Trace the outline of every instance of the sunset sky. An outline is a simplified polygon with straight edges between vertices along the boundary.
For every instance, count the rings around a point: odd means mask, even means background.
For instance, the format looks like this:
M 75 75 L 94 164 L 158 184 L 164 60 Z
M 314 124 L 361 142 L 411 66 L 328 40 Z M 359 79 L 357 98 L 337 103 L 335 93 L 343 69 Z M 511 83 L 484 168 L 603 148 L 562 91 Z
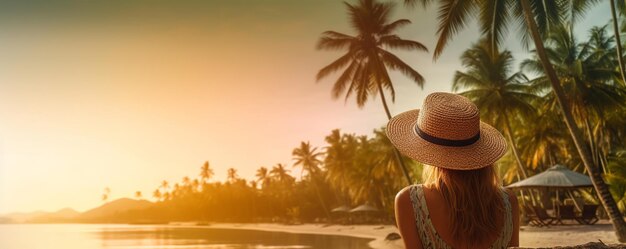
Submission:
M 243 178 L 253 179 L 255 170 L 261 166 L 270 167 L 278 163 L 292 164 L 291 151 L 302 141 L 310 141 L 315 146 L 324 146 L 323 139 L 333 129 L 367 135 L 387 122 L 379 99 L 374 99 L 362 109 L 357 109 L 354 99 L 332 101 L 330 91 L 337 74 L 316 83 L 315 75 L 319 69 L 340 56 L 341 52 L 315 51 L 315 44 L 322 31 L 331 30 L 352 34 L 343 4 L 337 0 L 281 1 L 225 1 L 71 1 L 67 3 L 34 2 L 18 4 L 0 3 L 0 214 L 16 211 L 53 210 L 69 207 L 82 211 L 101 204 L 103 189 L 109 186 L 113 198 L 132 197 L 135 191 L 141 191 L 149 199 L 162 180 L 179 183 L 184 176 L 197 177 L 203 162 L 208 160 L 215 171 L 215 180 L 224 181 L 227 168 L 235 167 Z M 396 103 L 391 106 L 392 114 L 419 107 L 424 96 L 435 91 L 450 91 L 453 72 L 461 69 L 458 58 L 479 36 L 474 24 L 456 37 L 438 61 L 433 62 L 432 54 L 399 52 L 400 57 L 424 75 L 426 82 L 423 90 L 400 74 L 391 73 L 397 89 Z M 414 23 L 400 30 L 401 37 L 421 42 L 432 50 L 436 41 L 436 10 L 406 9 L 398 3 L 393 19 L 408 18 Z M 593 9 L 576 29 L 579 37 L 584 38 L 590 26 L 607 24 L 610 17 L 607 0 Z M 513 29 L 505 45 L 520 60 L 528 55 L 521 47 Z

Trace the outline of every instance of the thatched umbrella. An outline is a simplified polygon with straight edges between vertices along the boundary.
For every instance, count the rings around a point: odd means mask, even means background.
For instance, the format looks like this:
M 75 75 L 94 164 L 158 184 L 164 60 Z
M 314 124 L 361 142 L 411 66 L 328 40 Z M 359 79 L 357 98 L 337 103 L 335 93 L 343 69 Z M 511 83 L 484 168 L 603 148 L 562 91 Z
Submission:
M 367 203 L 360 205 L 349 211 L 350 213 L 359 212 L 378 212 L 379 210 L 379 209 L 375 207 L 368 203 Z
M 336 213 L 346 213 L 350 212 L 351 208 L 345 205 L 343 205 L 338 207 L 337 207 L 331 210 L 331 212 Z
M 556 193 L 557 203 L 560 202 L 558 195 L 560 189 L 565 189 L 567 190 L 575 188 L 593 187 L 593 185 L 590 178 L 586 175 L 575 172 L 562 165 L 558 164 L 551 167 L 546 171 L 509 185 L 505 188 L 517 189 L 526 188 L 552 188 L 556 189 Z M 575 202 L 577 208 L 580 210 L 580 206 Z M 569 193 L 571 198 L 571 193 Z
M 592 182 L 588 176 L 575 172 L 562 165 L 557 164 L 557 165 L 551 167 L 547 170 L 543 172 L 510 185 L 506 186 L 508 188 L 536 188 L 540 187 L 557 188 L 570 188 L 593 187 Z

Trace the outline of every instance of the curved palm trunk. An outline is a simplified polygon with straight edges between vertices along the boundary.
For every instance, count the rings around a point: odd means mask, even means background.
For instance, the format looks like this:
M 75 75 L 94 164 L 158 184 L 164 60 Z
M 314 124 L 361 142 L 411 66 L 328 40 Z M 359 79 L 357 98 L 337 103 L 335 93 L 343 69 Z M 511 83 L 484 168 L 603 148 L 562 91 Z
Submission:
M 503 113 L 504 114 L 506 130 L 506 134 L 508 139 L 511 144 L 512 150 L 518 166 L 518 168 L 522 175 L 523 179 L 529 178 L 526 172 L 524 164 L 523 164 L 519 155 L 518 148 L 517 144 L 514 138 L 513 139 L 512 130 L 510 124 L 510 120 L 508 115 L 505 110 Z M 535 204 L 535 199 L 533 194 L 532 191 L 528 190 L 528 194 L 533 204 L 534 202 Z M 521 190 L 522 196 L 522 198 L 526 198 L 524 196 L 524 190 Z
M 536 50 L 552 86 L 553 91 L 561 108 L 561 112 L 567 127 L 585 167 L 588 171 L 595 189 L 598 194 L 600 199 L 612 222 L 617 237 L 620 242 L 626 242 L 626 225 L 615 201 L 612 197 L 609 191 L 608 186 L 604 181 L 600 170 L 597 166 L 593 164 L 589 150 L 584 141 L 580 129 L 577 127 L 573 117 L 570 105 L 567 101 L 564 91 L 550 62 L 547 57 L 546 53 L 533 16 L 529 0 L 520 0 L 524 13 L 525 20 L 530 30 Z
M 626 86 L 626 80 L 623 57 L 622 49 L 621 36 L 620 38 L 619 28 L 617 20 L 617 17 L 614 0 L 609 0 L 610 2 L 612 18 L 615 37 L 616 41 L 617 55 L 620 71 L 621 77 L 623 81 L 623 82 Z
M 395 158 L 397 162 L 399 167 L 400 167 L 402 172 L 406 179 L 408 185 L 409 185 L 413 184 L 405 164 L 404 163 L 398 150 L 394 147 L 393 151 L 394 151 Z M 392 118 L 392 117 L 385 99 L 384 93 L 381 84 L 377 82 L 377 85 L 381 98 L 386 114 L 389 120 Z

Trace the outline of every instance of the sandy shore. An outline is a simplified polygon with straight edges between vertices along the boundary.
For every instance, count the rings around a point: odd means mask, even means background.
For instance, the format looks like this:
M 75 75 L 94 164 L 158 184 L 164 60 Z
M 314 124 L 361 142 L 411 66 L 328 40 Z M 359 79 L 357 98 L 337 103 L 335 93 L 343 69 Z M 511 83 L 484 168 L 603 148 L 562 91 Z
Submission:
M 313 224 L 287 225 L 268 223 L 249 224 L 245 223 L 241 224 L 218 223 L 207 226 L 210 228 L 243 229 L 266 231 L 285 232 L 291 233 L 310 234 L 339 235 L 371 239 L 373 240 L 369 243 L 370 247 L 377 249 L 403 249 L 404 247 L 401 240 L 391 241 L 386 241 L 384 240 L 388 233 L 397 232 L 396 226 L 386 225 L 335 225 Z
M 267 231 L 273 231 L 308 234 L 317 234 L 340 235 L 372 239 L 370 246 L 376 249 L 400 249 L 404 248 L 401 240 L 391 241 L 384 241 L 387 234 L 398 231 L 395 227 L 390 225 L 332 225 L 312 224 L 292 225 L 270 224 L 241 224 L 217 223 L 207 226 L 212 228 L 245 229 Z M 614 235 L 611 224 L 606 221 L 602 221 L 595 225 L 576 225 L 554 226 L 547 228 L 542 228 L 523 226 L 520 230 L 520 247 L 540 247 L 569 246 L 601 241 L 607 244 L 613 244 L 618 242 Z
M 525 226 L 520 228 L 520 247 L 539 247 L 562 246 L 569 246 L 585 244 L 589 242 L 597 242 L 601 241 L 606 244 L 615 244 L 619 243 L 614 233 L 612 225 L 609 221 L 604 220 L 592 225 L 576 225 L 554 226 L 547 228 L 541 228 Z

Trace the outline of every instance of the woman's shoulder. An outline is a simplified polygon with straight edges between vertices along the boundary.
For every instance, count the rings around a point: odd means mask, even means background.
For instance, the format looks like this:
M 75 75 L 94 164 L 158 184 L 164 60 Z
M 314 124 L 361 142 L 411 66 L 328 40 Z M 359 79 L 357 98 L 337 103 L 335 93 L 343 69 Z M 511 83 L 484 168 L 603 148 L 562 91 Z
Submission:
M 396 206 L 412 206 L 412 198 L 414 198 L 418 196 L 420 192 L 424 192 L 422 191 L 416 191 L 418 190 L 422 190 L 428 187 L 422 184 L 414 184 L 405 187 L 402 189 L 396 194 L 395 201 Z
M 405 205 L 411 204 L 411 193 L 414 188 L 423 186 L 420 184 L 416 184 L 414 185 L 410 185 L 405 187 L 399 191 L 396 195 L 395 200 L 396 206 L 400 205 L 404 206 Z

